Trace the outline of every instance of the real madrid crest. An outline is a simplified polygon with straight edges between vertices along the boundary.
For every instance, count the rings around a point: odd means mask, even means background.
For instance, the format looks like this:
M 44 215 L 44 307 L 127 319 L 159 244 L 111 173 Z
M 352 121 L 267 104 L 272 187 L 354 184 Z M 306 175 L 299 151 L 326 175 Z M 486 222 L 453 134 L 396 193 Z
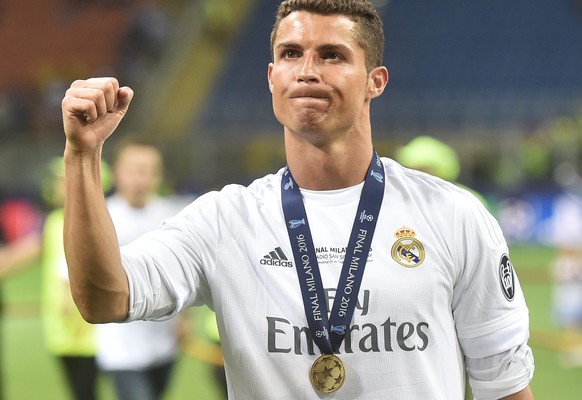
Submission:
M 391 251 L 392 258 L 401 265 L 408 268 L 414 268 L 420 266 L 425 258 L 425 251 L 421 242 L 415 238 L 416 234 L 414 230 L 404 226 L 403 226 L 394 233 L 397 240 L 393 245 Z

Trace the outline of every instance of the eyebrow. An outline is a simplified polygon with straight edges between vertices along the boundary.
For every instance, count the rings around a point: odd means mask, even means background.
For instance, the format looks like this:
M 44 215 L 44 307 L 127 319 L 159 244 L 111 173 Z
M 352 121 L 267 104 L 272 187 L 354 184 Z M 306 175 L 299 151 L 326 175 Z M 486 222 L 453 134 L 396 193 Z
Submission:
M 285 49 L 289 48 L 294 49 L 299 49 L 302 47 L 298 44 L 293 42 L 281 42 L 276 45 L 275 49 L 279 49 L 283 48 Z
M 318 46 L 317 50 L 320 51 L 339 51 L 339 50 L 347 52 L 352 53 L 352 49 L 350 47 L 343 44 L 333 44 L 329 43 L 331 44 L 326 44 Z M 276 45 L 275 49 L 302 49 L 303 47 L 297 43 L 293 42 L 281 42 Z

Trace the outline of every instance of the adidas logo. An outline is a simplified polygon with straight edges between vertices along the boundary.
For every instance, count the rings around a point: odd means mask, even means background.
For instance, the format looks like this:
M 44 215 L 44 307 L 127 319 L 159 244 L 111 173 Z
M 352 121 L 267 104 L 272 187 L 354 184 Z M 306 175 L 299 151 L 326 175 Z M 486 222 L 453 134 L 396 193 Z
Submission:
M 272 251 L 265 255 L 260 261 L 260 265 L 279 266 L 289 268 L 293 267 L 293 262 L 288 259 L 280 247 L 277 247 Z

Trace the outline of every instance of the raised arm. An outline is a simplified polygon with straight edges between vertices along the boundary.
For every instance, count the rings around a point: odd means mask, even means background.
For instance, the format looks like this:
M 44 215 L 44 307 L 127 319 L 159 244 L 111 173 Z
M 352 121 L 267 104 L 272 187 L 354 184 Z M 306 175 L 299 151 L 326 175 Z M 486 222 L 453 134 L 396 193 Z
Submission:
M 69 272 L 72 295 L 82 315 L 87 321 L 95 323 L 118 321 L 126 318 L 128 312 L 129 296 L 128 280 L 121 263 L 119 246 L 115 230 L 107 210 L 102 188 L 100 175 L 102 146 L 105 141 L 114 131 L 124 116 L 133 96 L 132 90 L 126 87 L 120 88 L 117 80 L 113 78 L 96 78 L 88 80 L 75 81 L 67 91 L 62 102 L 62 110 L 66 144 L 64 153 L 66 184 L 64 234 L 65 251 Z

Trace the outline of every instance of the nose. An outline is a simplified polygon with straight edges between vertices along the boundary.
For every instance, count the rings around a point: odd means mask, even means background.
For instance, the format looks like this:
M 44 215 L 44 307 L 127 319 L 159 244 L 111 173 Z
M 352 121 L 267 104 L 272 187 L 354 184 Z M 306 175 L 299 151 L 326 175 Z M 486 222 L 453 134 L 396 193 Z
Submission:
M 303 56 L 303 63 L 301 64 L 297 79 L 300 82 L 308 83 L 313 82 L 319 82 L 320 78 L 319 68 L 317 61 L 314 57 Z

